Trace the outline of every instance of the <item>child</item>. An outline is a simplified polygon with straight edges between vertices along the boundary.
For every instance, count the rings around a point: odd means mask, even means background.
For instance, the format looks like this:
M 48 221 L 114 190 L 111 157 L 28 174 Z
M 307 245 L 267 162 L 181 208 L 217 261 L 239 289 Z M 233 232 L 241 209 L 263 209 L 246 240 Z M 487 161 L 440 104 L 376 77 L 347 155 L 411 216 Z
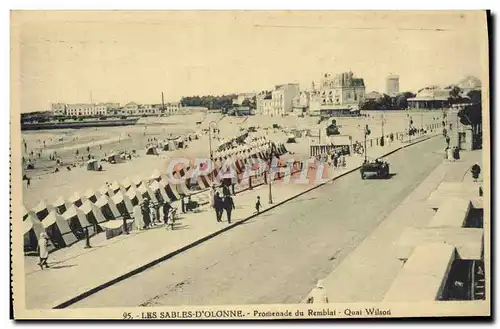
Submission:
M 260 196 L 257 196 L 257 200 L 255 206 L 257 214 L 260 213 L 261 204 L 260 201 Z

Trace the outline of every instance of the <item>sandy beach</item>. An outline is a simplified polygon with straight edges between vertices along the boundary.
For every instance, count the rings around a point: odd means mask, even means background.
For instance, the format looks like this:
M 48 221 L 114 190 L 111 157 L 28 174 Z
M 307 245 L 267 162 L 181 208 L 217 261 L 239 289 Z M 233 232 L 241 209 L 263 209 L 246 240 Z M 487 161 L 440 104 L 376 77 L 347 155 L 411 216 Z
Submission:
M 318 117 L 297 118 L 292 116 L 280 117 L 252 116 L 248 117 L 226 117 L 218 113 L 196 113 L 189 115 L 179 115 L 168 117 L 156 117 L 142 118 L 136 126 L 80 129 L 69 129 L 54 131 L 33 131 L 23 132 L 23 138 L 27 145 L 26 158 L 33 150 L 35 161 L 35 170 L 24 170 L 24 174 L 31 178 L 30 187 L 24 181 L 23 188 L 23 202 L 28 210 L 34 207 L 43 199 L 50 204 L 60 197 L 67 199 L 76 192 L 82 194 L 89 189 L 96 190 L 107 182 L 120 181 L 127 177 L 132 178 L 138 177 L 145 179 L 150 177 L 154 170 L 166 168 L 170 160 L 180 157 L 194 158 L 199 157 L 209 158 L 209 141 L 208 134 L 202 131 L 210 125 L 219 129 L 221 134 L 212 137 L 212 148 L 214 152 L 221 140 L 234 137 L 240 130 L 253 126 L 270 140 L 285 143 L 288 129 L 309 130 L 311 135 L 316 136 L 322 131 L 324 143 L 326 136 L 325 129 L 332 119 L 318 123 Z M 367 123 L 372 130 L 371 139 L 382 135 L 382 113 L 370 112 L 366 117 L 348 118 L 336 118 L 341 134 L 352 136 L 353 141 L 363 140 L 363 128 Z M 192 133 L 197 133 L 201 138 L 189 142 L 186 149 L 171 151 L 162 151 L 157 155 L 146 155 L 146 147 L 154 140 L 160 140 Z M 408 128 L 409 118 L 406 112 L 385 112 L 384 134 L 395 132 L 403 132 Z M 411 113 L 415 128 L 441 122 L 441 111 L 422 113 Z M 304 137 L 297 139 L 297 143 L 286 145 L 288 150 L 300 156 L 309 157 L 309 144 L 317 141 L 317 137 Z M 126 151 L 130 152 L 136 150 L 137 157 L 122 163 L 111 164 L 99 160 L 114 152 Z M 103 172 L 87 171 L 85 166 L 89 155 L 98 160 L 103 167 Z M 48 157 L 55 152 L 62 161 L 59 172 L 54 173 L 57 163 Z M 272 124 L 277 124 L 283 129 L 272 129 Z M 66 170 L 69 165 L 72 171 Z

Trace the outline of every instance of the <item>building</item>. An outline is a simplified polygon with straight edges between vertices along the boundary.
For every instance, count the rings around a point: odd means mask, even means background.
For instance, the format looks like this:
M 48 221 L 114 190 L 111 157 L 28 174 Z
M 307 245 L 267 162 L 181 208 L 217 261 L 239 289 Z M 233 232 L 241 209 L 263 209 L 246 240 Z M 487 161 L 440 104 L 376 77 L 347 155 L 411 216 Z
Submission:
M 239 93 L 236 99 L 233 99 L 233 105 L 236 105 L 241 106 L 245 100 L 252 100 L 253 97 L 256 97 L 256 93 Z
M 399 76 L 397 75 L 389 75 L 386 79 L 386 93 L 391 97 L 395 97 L 398 93 L 399 95 Z
M 442 88 L 438 86 L 429 86 L 419 90 L 414 98 L 407 98 L 409 109 L 440 109 L 447 108 L 451 105 L 449 101 L 451 88 Z
M 75 104 L 67 104 L 67 115 L 72 116 L 94 116 L 95 114 L 95 104 L 87 103 L 79 103 Z
M 67 105 L 64 103 L 54 103 L 52 104 L 51 105 L 51 110 L 53 113 L 53 115 L 66 115 L 67 109 Z
M 293 114 L 298 115 L 305 115 L 308 113 L 309 109 L 311 96 L 311 92 L 307 91 L 301 91 L 300 94 L 293 98 L 293 105 L 292 103 L 293 110 Z
M 321 81 L 319 90 L 314 90 L 311 95 L 310 100 L 310 115 L 323 115 L 327 116 L 348 115 L 359 111 L 360 104 L 364 102 L 365 98 L 365 87 L 363 78 L 355 77 L 352 72 L 346 72 L 333 76 L 330 74 L 325 74 Z
M 290 84 L 276 85 L 273 91 L 269 92 L 268 91 L 260 93 L 257 97 L 257 113 L 264 115 L 277 116 L 283 116 L 288 114 L 292 112 L 293 108 L 293 100 L 299 93 L 299 84 L 289 83 Z

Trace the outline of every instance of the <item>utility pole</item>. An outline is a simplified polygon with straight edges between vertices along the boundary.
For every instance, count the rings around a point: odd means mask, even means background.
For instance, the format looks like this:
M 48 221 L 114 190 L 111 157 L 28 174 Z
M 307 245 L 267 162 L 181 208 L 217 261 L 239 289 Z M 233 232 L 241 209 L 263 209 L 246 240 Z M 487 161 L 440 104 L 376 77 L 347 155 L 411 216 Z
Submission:
M 163 114 L 165 110 L 164 103 L 164 93 L 163 92 L 161 93 L 162 97 L 162 112 Z
M 269 198 L 268 202 L 269 204 L 273 204 L 272 191 L 271 185 L 272 181 L 272 177 L 273 178 L 271 174 L 272 166 L 273 152 L 274 144 L 272 144 L 270 145 L 269 156 L 269 165 L 268 163 L 269 169 L 269 177 L 268 181 L 269 189 Z

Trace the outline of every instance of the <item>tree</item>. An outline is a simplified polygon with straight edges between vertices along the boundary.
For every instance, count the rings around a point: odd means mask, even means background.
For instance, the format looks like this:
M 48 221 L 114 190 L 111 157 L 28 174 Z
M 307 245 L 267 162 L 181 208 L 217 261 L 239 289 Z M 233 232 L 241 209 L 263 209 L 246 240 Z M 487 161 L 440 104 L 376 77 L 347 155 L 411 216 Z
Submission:
M 453 86 L 449 94 L 449 98 L 448 98 L 450 105 L 455 104 L 460 102 L 462 98 L 461 95 L 462 90 L 458 86 L 454 85 L 456 86 Z
M 481 104 L 482 100 L 481 95 L 481 90 L 472 90 L 468 92 L 467 95 L 470 99 L 472 104 Z

